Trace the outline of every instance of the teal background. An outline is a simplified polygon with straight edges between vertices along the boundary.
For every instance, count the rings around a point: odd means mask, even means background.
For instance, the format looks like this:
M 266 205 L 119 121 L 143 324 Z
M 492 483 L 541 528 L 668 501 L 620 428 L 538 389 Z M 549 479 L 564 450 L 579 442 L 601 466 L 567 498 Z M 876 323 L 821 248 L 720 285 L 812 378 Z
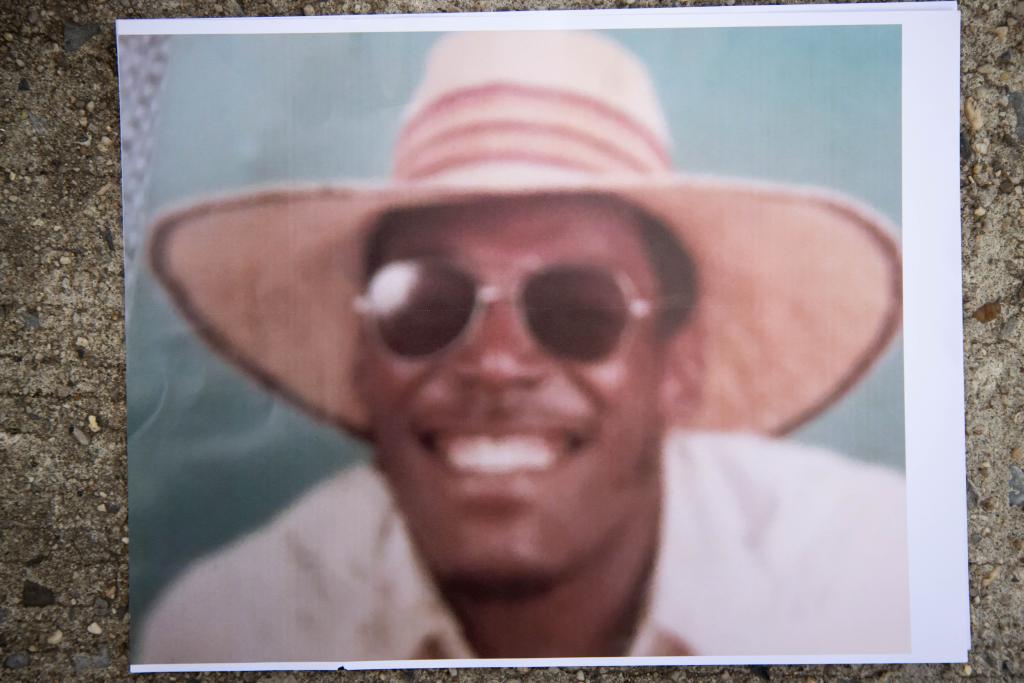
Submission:
M 675 163 L 682 170 L 824 186 L 853 195 L 899 223 L 901 206 L 899 26 L 708 29 L 657 29 L 608 32 L 648 64 L 673 133 Z M 261 524 L 316 481 L 371 453 L 365 444 L 314 422 L 258 388 L 203 347 L 182 322 L 139 261 L 125 265 L 134 276 L 128 314 L 128 429 L 133 623 L 139 625 L 160 589 L 192 559 Z M 143 202 L 147 213 L 208 194 L 278 181 L 385 178 L 402 110 L 419 78 L 424 57 L 437 35 L 424 32 L 343 35 L 177 36 L 170 39 L 169 60 L 159 101 L 149 182 Z M 794 438 L 898 469 L 903 467 L 902 348 L 897 343 L 869 377 L 829 412 L 795 434 Z M 133 49 L 129 37 L 119 49 Z

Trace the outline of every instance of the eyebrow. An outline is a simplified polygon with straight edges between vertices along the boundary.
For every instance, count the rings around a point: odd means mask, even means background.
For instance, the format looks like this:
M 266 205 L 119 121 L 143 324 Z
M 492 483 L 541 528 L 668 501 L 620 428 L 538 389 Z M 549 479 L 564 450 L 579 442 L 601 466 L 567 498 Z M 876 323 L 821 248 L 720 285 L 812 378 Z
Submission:
M 423 239 L 417 233 L 423 226 L 397 220 L 392 216 L 385 216 L 371 231 L 364 248 L 363 266 L 364 283 L 385 264 L 391 262 L 412 257 L 421 258 L 436 258 L 451 259 L 453 254 L 452 246 L 433 237 L 429 239 Z M 404 236 L 406 240 L 404 246 L 395 247 L 398 236 Z
M 410 247 L 394 249 L 394 248 L 382 248 L 381 261 L 379 265 L 396 260 L 400 260 L 413 256 L 417 258 L 452 258 L 453 252 L 449 246 L 435 243 L 422 245 L 414 243 Z

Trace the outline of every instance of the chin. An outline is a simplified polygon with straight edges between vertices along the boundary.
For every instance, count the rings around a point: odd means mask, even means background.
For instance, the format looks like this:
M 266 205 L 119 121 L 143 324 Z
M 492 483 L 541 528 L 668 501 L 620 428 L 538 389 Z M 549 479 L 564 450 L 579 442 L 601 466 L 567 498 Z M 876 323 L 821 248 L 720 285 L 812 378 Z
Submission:
M 542 593 L 564 580 L 572 572 L 570 558 L 564 555 L 567 546 L 552 547 L 542 544 L 516 543 L 506 531 L 501 543 L 490 543 L 478 536 L 476 542 L 463 545 L 463 552 L 446 558 L 444 562 L 434 565 L 434 574 L 444 590 L 467 591 L 480 596 L 491 595 L 498 597 L 521 597 Z M 495 535 L 490 535 L 490 539 L 497 539 Z
M 544 594 L 560 582 L 561 574 L 545 569 L 507 565 L 499 567 L 460 568 L 438 578 L 442 592 L 469 595 L 477 598 L 508 599 L 522 599 Z

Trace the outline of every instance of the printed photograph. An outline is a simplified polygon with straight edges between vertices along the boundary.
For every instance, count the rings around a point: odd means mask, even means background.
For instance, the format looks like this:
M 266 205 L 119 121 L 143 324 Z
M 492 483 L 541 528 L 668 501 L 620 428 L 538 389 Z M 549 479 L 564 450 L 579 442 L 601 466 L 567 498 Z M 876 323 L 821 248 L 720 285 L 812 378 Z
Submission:
M 119 36 L 124 191 L 132 662 L 147 665 L 594 657 L 880 655 L 910 652 L 902 335 L 900 26 L 876 26 Z

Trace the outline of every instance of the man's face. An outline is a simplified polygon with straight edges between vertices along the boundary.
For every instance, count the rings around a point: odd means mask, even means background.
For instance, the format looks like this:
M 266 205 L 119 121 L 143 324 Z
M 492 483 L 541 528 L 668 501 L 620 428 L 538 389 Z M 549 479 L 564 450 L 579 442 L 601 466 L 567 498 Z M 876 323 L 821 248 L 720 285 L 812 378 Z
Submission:
M 660 497 L 659 447 L 663 429 L 659 398 L 665 342 L 657 337 L 655 316 L 631 318 L 613 351 L 596 361 L 578 362 L 548 354 L 526 327 L 513 295 L 486 306 L 463 335 L 439 353 L 423 358 L 403 358 L 390 351 L 371 329 L 364 330 L 357 374 L 370 411 L 379 464 L 389 481 L 416 544 L 427 565 L 440 580 L 497 590 L 546 585 L 569 575 L 615 544 L 649 543 L 650 533 L 637 533 L 637 524 L 655 525 Z M 508 201 L 490 200 L 403 215 L 382 237 L 380 257 L 383 263 L 427 258 L 448 262 L 474 276 L 479 283 L 514 292 L 524 279 L 544 268 L 567 264 L 592 266 L 625 276 L 639 297 L 655 300 L 659 291 L 638 226 L 630 213 L 587 198 L 538 197 Z

